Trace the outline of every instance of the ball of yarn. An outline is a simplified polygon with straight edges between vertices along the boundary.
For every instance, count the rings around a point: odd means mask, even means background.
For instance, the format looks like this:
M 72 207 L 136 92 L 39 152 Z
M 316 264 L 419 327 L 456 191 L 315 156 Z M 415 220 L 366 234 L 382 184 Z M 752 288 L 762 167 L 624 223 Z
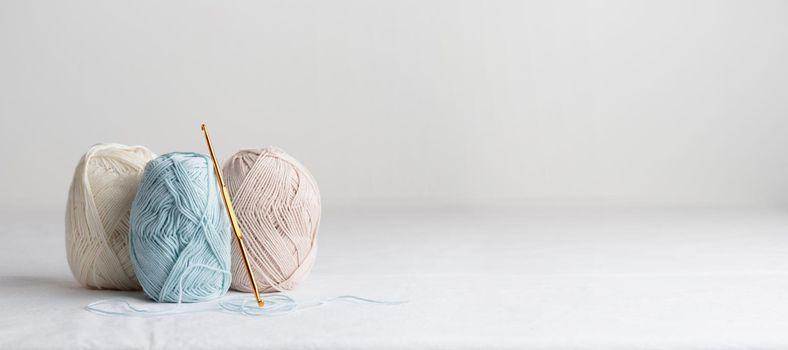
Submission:
M 151 161 L 147 165 L 131 210 L 130 241 L 130 256 L 139 281 L 145 293 L 152 299 L 159 302 L 196 302 L 210 300 L 224 295 L 230 286 L 230 250 L 231 238 L 228 221 L 219 192 L 210 158 L 202 154 L 174 152 L 163 155 Z
M 291 290 L 308 275 L 314 263 L 317 249 L 317 237 L 321 213 L 320 195 L 316 181 L 303 165 L 280 149 L 270 147 L 263 149 L 248 149 L 239 151 L 226 162 L 223 172 L 245 240 L 250 261 L 260 289 L 266 292 Z M 251 287 L 238 246 L 233 244 L 232 253 L 233 289 L 241 291 L 251 291 Z
M 116 144 L 100 144 L 92 147 L 86 152 L 77 165 L 69 191 L 66 212 L 66 247 L 68 263 L 76 280 L 86 287 L 126 290 L 134 290 L 140 288 L 134 273 L 128 252 L 129 212 L 145 166 L 155 155 L 145 147 Z

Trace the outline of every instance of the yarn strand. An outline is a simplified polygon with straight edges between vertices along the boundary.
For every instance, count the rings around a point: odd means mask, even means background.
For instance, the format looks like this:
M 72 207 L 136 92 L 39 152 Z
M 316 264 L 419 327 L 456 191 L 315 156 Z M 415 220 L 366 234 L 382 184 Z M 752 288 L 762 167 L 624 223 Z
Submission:
M 270 293 L 261 295 L 265 300 L 265 307 L 259 308 L 254 300 L 246 296 L 238 296 L 226 298 L 217 301 L 195 304 L 184 304 L 178 303 L 173 306 L 168 305 L 157 308 L 145 308 L 134 305 L 129 298 L 116 298 L 97 301 L 85 306 L 85 310 L 99 315 L 111 316 L 140 317 L 144 318 L 168 316 L 204 312 L 225 312 L 254 317 L 271 317 L 280 316 L 307 309 L 319 307 L 329 303 L 342 302 L 357 304 L 398 305 L 408 301 L 390 301 L 370 299 L 349 295 L 343 295 L 300 304 L 292 298 L 286 295 L 278 293 Z

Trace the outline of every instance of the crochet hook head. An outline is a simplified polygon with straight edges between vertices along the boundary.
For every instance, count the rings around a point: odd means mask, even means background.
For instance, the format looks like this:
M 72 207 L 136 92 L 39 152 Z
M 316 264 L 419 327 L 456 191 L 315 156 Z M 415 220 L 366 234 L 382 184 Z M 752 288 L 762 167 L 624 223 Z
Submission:
M 252 268 L 247 256 L 247 253 L 243 237 L 235 212 L 233 208 L 228 189 L 226 188 L 208 132 L 207 127 L 204 123 L 200 125 L 205 137 L 213 164 L 214 170 L 230 222 L 234 233 L 238 242 L 240 251 L 253 289 L 258 306 L 262 308 L 265 302 L 261 299 Z

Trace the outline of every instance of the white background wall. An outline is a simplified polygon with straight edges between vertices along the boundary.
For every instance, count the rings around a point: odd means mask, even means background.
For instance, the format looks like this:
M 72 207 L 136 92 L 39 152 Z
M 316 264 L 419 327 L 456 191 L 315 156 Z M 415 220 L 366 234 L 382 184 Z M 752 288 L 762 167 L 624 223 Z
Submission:
M 788 204 L 788 2 L 782 1 L 373 1 L 0 1 L 0 208 L 6 210 L 63 209 L 74 165 L 92 143 L 111 142 L 146 145 L 159 154 L 171 151 L 206 151 L 198 124 L 207 120 L 222 160 L 238 148 L 279 145 L 307 165 L 319 180 L 326 206 L 388 203 L 415 205 L 533 204 L 769 206 Z

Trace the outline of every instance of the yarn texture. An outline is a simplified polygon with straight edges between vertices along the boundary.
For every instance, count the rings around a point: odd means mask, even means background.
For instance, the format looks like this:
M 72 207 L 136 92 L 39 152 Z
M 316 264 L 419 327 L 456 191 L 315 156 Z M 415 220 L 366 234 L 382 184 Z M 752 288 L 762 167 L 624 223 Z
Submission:
M 147 165 L 131 210 L 130 241 L 130 254 L 134 269 L 145 293 L 154 300 L 160 302 L 198 302 L 217 298 L 225 294 L 230 285 L 230 249 L 231 239 L 229 224 L 219 192 L 210 158 L 204 154 L 175 152 L 163 155 L 151 161 Z
M 223 168 L 223 173 L 246 244 L 249 257 L 260 289 L 266 293 L 293 289 L 308 275 L 314 263 L 317 251 L 317 237 L 321 214 L 320 194 L 315 179 L 301 163 L 280 149 L 272 147 L 261 149 L 244 149 L 230 157 Z M 232 245 L 232 288 L 241 291 L 252 291 L 251 287 L 238 246 Z
M 130 209 L 146 164 L 156 156 L 144 146 L 129 146 L 118 144 L 99 144 L 90 148 L 80 160 L 76 167 L 68 196 L 65 219 L 65 235 L 67 259 L 71 270 L 76 280 L 84 286 L 102 289 L 135 290 L 140 288 L 133 269 L 128 250 L 129 218 Z

